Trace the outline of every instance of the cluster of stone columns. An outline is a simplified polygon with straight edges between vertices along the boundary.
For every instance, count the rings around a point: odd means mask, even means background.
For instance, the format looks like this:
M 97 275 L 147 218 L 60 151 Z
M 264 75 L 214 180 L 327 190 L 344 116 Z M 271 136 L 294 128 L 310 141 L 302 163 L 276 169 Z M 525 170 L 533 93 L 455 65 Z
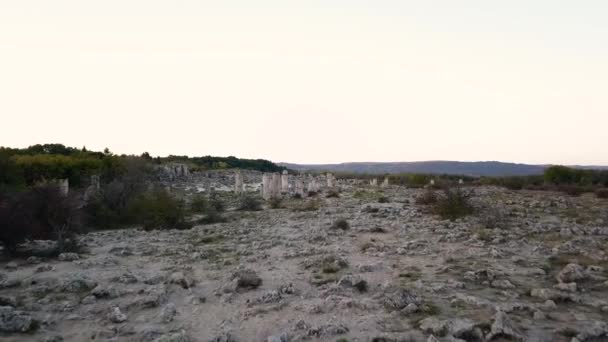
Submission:
M 308 176 L 308 180 L 305 184 L 305 178 L 301 176 L 296 177 L 294 181 L 293 188 L 290 187 L 290 178 L 287 171 L 283 171 L 282 173 L 264 173 L 262 176 L 261 196 L 265 199 L 277 198 L 283 194 L 297 194 L 303 197 L 309 192 L 318 192 L 321 188 L 321 186 L 315 177 L 311 176 L 313 175 Z M 337 182 L 335 176 L 329 172 L 326 176 L 327 178 L 327 188 L 333 188 L 337 187 Z M 237 180 L 235 176 L 235 187 Z M 235 189 L 237 193 L 239 192 Z
M 335 188 L 336 184 L 336 180 L 335 176 L 331 173 L 327 173 L 326 177 L 327 179 L 327 184 L 328 188 L 332 189 Z
M 288 180 L 287 175 L 283 175 L 278 173 L 264 173 L 262 177 L 262 183 L 261 194 L 264 199 L 276 198 L 280 196 L 283 185 L 283 177 L 287 182 Z M 286 186 L 288 187 L 288 181 Z

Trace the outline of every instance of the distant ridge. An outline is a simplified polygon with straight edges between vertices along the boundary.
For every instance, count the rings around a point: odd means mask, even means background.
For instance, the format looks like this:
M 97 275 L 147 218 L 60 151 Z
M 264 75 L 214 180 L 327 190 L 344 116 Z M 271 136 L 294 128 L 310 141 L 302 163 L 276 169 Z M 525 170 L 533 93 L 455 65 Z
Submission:
M 310 164 L 276 163 L 290 169 L 300 171 L 326 171 L 377 174 L 413 173 L 436 174 L 449 174 L 475 176 L 515 176 L 538 175 L 543 173 L 544 169 L 551 165 L 543 165 L 523 164 L 493 161 L 466 162 L 452 161 L 421 161 L 419 162 L 357 162 L 334 164 Z M 595 169 L 608 169 L 606 166 L 571 166 L 576 168 Z

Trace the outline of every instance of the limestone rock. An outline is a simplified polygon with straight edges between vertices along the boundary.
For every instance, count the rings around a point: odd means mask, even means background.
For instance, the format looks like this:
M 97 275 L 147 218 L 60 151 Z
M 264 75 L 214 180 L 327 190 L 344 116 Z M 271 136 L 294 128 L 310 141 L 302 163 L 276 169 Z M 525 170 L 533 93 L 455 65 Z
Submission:
M 36 326 L 36 321 L 28 314 L 22 311 L 15 310 L 13 307 L 7 306 L 0 306 L 0 332 L 11 333 L 22 333 L 34 330 Z

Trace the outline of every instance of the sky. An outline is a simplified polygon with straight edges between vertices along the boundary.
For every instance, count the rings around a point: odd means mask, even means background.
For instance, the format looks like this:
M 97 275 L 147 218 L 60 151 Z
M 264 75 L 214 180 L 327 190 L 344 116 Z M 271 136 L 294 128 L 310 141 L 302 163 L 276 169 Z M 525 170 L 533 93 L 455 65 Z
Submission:
M 321 163 L 368 161 L 491 160 L 533 163 L 608 165 L 608 0 L 518 0 L 500 1 L 478 0 L 367 0 L 224 0 L 220 1 L 192 0 L 0 0 L 0 146 L 24 147 L 38 143 L 57 143 L 97 150 L 107 147 L 115 153 L 164 155 L 210 155 L 268 159 L 282 162 Z

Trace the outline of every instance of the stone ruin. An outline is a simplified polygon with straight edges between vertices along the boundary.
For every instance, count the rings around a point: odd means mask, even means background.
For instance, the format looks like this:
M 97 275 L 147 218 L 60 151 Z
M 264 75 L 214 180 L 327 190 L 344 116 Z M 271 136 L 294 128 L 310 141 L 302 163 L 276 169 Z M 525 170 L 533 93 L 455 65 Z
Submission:
M 378 185 L 377 180 L 378 179 L 374 178 L 370 181 L 370 185 L 372 186 L 376 186 Z
M 326 177 L 327 179 L 327 184 L 328 188 L 332 189 L 335 188 L 336 184 L 336 180 L 335 176 L 331 173 L 327 173 Z
M 297 194 L 302 197 L 306 196 L 305 195 L 305 190 L 304 181 L 300 178 L 296 178 L 295 183 L 295 194 Z
M 282 172 L 281 179 L 281 191 L 284 195 L 285 194 L 289 193 L 289 179 L 288 172 L 289 171 L 285 170 Z
M 166 164 L 158 166 L 159 178 L 166 181 L 187 180 L 189 179 L 191 174 L 188 165 L 180 163 L 169 163 L 171 164 Z
M 385 188 L 389 186 L 389 178 L 387 177 L 385 177 L 382 184 L 381 185 L 382 188 Z
M 242 175 L 240 171 L 236 171 L 238 172 L 235 172 L 235 180 L 234 191 L 236 194 L 240 194 L 243 193 L 244 189 L 243 179 Z
M 91 175 L 90 179 L 90 183 L 88 187 L 86 189 L 84 193 L 84 198 L 85 202 L 87 201 L 94 196 L 100 191 L 100 176 L 98 175 Z

